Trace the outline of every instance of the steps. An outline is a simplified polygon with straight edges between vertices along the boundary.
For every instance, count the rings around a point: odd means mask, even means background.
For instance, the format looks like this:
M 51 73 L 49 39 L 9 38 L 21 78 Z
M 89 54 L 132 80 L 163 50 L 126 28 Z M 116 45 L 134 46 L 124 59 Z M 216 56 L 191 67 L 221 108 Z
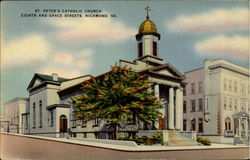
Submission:
M 182 136 L 178 131 L 168 131 L 169 138 L 168 145 L 169 146 L 191 146 L 198 145 L 198 143 L 196 141 L 192 141 L 192 139 Z

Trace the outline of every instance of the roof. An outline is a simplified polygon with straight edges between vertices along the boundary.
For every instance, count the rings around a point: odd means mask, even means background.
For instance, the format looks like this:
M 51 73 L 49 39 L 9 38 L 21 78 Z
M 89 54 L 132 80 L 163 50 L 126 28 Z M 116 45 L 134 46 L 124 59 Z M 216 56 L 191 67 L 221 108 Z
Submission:
M 34 74 L 38 76 L 37 77 L 41 78 L 43 80 L 50 81 L 54 81 L 52 75 L 47 75 L 36 73 Z M 60 77 L 58 77 L 58 81 L 61 82 L 66 81 L 64 80 L 68 80 L 68 79 Z
M 50 82 L 52 83 L 59 84 L 64 81 L 68 80 L 68 79 L 60 77 L 59 76 L 57 81 L 53 80 L 53 76 L 51 75 L 47 75 L 36 73 L 35 73 L 32 79 L 27 88 L 28 91 L 31 87 L 32 89 L 37 87 L 37 86 L 32 88 L 33 84 L 37 78 L 43 81 L 43 83 L 40 84 L 44 84 L 44 82 Z M 38 86 L 40 86 L 39 84 Z
M 184 78 L 186 77 L 182 74 L 170 64 L 168 63 L 169 64 L 165 64 L 157 66 L 149 67 L 145 69 L 139 71 L 139 73 L 146 72 L 148 72 L 160 75 L 169 77 L 170 76 L 159 74 L 161 73 L 157 73 L 157 71 L 165 68 L 169 70 L 175 77 L 171 77 L 174 78 L 176 78 L 182 80 L 186 79 Z
M 75 91 L 80 88 L 83 84 L 83 83 L 91 80 L 97 78 L 104 76 L 107 74 L 108 74 L 112 71 L 107 71 L 109 72 L 106 72 L 97 76 L 93 77 L 95 76 L 90 75 L 90 78 L 86 80 L 84 80 L 84 81 L 79 83 L 66 88 L 59 91 L 58 92 L 59 96 L 63 95 L 64 93 L 68 93 L 70 91 Z
M 157 33 L 157 28 L 153 21 L 152 21 L 148 18 L 140 25 L 138 33 L 153 32 Z
M 70 108 L 70 105 L 66 104 L 55 104 L 47 106 L 47 108 L 48 110 L 58 108 Z
M 235 113 L 231 116 L 234 118 L 247 117 L 249 117 L 247 113 L 243 111 Z
M 4 103 L 4 105 L 6 105 L 10 103 L 12 103 L 18 101 L 27 101 L 28 103 L 29 99 L 29 98 L 20 97 L 16 97 L 16 98 L 10 100 Z

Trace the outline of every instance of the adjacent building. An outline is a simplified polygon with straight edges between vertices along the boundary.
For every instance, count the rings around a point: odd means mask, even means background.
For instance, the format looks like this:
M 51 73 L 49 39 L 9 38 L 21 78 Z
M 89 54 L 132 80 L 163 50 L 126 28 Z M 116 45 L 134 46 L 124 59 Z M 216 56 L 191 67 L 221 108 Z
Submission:
M 204 131 L 203 125 L 204 123 L 204 74 L 204 70 L 203 68 L 199 68 L 185 73 L 186 80 L 185 78 L 186 85 L 184 91 L 183 112 L 183 130 L 186 131 L 196 131 L 199 133 L 203 133 Z
M 204 83 L 205 90 L 204 95 L 205 102 L 204 111 L 204 119 L 206 123 L 204 123 L 204 132 L 207 134 L 215 134 L 234 135 L 239 133 L 239 131 L 247 135 L 248 133 L 248 127 L 249 123 L 246 117 L 249 111 L 249 70 L 245 68 L 223 60 L 205 60 L 204 73 L 205 76 Z M 238 116 L 242 116 L 240 120 Z
M 24 130 L 24 134 L 31 134 L 43 136 L 54 137 L 59 137 L 61 132 L 65 132 L 68 130 L 63 128 L 68 128 L 67 124 L 69 123 L 69 111 L 70 105 L 63 104 L 65 105 L 60 104 L 60 99 L 57 92 L 64 88 L 75 84 L 84 81 L 88 75 L 86 76 L 79 77 L 72 79 L 67 79 L 60 77 L 56 74 L 48 75 L 38 74 L 36 73 L 33 77 L 27 89 L 29 93 L 29 104 L 23 116 L 24 121 L 23 126 Z
M 249 70 L 240 66 L 221 59 L 215 60 L 205 60 L 204 67 L 194 70 L 185 73 L 186 78 L 185 82 L 187 83 L 184 93 L 183 112 L 184 112 L 183 129 L 190 131 L 194 130 L 205 135 L 241 136 L 243 138 L 248 136 L 249 120 L 248 121 L 249 103 Z
M 1 116 L 1 127 L 2 131 L 6 132 L 15 133 L 23 133 L 23 128 L 22 128 L 24 121 L 22 117 L 22 114 L 25 113 L 26 108 L 29 104 L 29 99 L 27 98 L 22 98 L 18 97 L 5 103 L 3 106 L 4 108 L 5 114 Z

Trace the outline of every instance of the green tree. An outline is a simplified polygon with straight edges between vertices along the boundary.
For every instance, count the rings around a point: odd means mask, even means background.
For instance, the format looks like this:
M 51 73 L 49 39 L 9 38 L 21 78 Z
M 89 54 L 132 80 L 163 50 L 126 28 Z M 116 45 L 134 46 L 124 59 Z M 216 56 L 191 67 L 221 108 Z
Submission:
M 152 95 L 152 91 L 149 90 L 149 87 L 153 84 L 148 81 L 148 75 L 141 75 L 126 68 L 121 68 L 116 65 L 108 72 L 100 76 L 91 79 L 84 82 L 82 88 L 82 95 L 72 98 L 72 102 L 74 105 L 77 116 L 82 119 L 86 119 L 103 118 L 110 122 L 113 125 L 115 134 L 115 139 L 117 139 L 118 126 L 121 122 L 127 118 L 132 115 L 136 115 L 136 119 L 145 122 L 149 124 L 153 121 L 158 119 L 161 115 L 158 109 L 162 107 L 159 100 Z

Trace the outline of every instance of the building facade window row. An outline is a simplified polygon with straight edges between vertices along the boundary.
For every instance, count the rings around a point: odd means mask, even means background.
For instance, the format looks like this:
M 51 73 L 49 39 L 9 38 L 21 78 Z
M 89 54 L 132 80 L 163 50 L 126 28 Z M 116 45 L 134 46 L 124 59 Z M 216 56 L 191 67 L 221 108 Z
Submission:
M 191 105 L 190 112 L 203 111 L 203 99 L 201 98 L 199 99 L 198 100 L 198 108 L 196 108 L 196 100 L 194 99 L 190 101 L 190 107 Z M 187 102 L 185 101 L 183 101 L 183 113 L 187 113 Z
M 223 104 L 224 110 L 239 111 L 246 111 L 244 112 L 248 111 L 246 109 L 246 100 L 242 99 L 240 102 L 238 99 L 230 97 L 224 96 L 223 100 Z
M 244 83 L 240 82 L 236 80 L 233 81 L 232 79 L 224 78 L 223 79 L 223 89 L 224 91 L 228 91 L 236 93 L 240 93 L 242 95 L 246 96 L 247 94 L 247 85 Z M 249 88 L 248 93 L 250 90 Z
M 40 100 L 38 105 L 39 109 L 38 107 L 39 117 L 39 128 L 42 128 L 43 126 L 43 119 L 42 121 L 43 113 L 43 104 L 41 100 Z M 36 124 L 37 116 L 36 112 L 37 112 L 36 104 L 37 103 L 33 102 L 32 109 L 33 114 L 32 112 L 33 116 L 33 128 L 36 128 Z
M 188 124 L 188 120 L 187 119 L 183 119 L 183 131 L 188 131 L 188 127 L 189 129 L 189 131 L 199 131 L 197 132 L 202 133 L 204 132 L 203 127 L 203 118 L 198 118 L 198 122 L 194 117 L 193 119 L 189 120 L 189 124 Z M 189 128 L 188 126 L 189 125 Z
M 198 94 L 202 93 L 203 86 L 202 88 L 203 85 L 201 81 L 196 84 L 197 83 L 191 83 L 190 86 L 191 87 L 190 90 L 190 94 L 193 95 L 198 93 Z M 184 96 L 186 96 L 186 89 L 184 89 Z M 198 85 L 198 87 L 195 86 Z M 186 87 L 188 87 L 187 85 Z

